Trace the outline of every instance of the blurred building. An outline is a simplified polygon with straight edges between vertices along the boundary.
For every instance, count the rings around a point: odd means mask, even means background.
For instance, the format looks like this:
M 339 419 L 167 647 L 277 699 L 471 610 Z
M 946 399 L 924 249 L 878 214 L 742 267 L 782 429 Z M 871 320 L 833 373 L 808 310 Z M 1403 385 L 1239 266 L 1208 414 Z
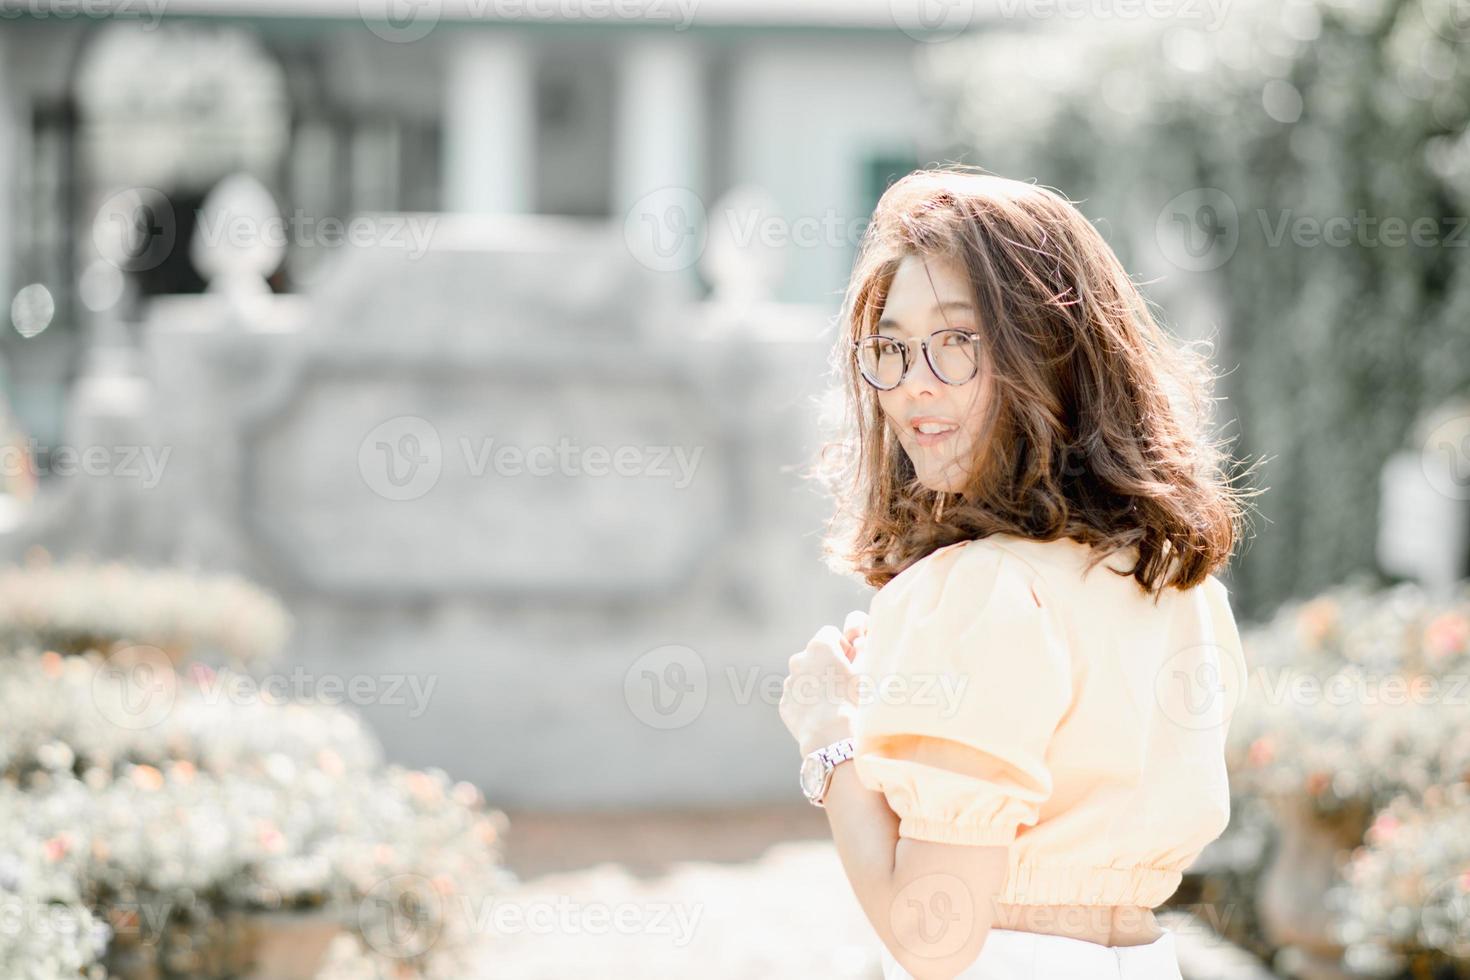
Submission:
M 0 293 L 7 305 L 28 285 L 44 288 L 55 310 L 23 325 L 31 339 L 6 329 L 0 355 L 13 366 L 15 409 L 43 444 L 59 437 L 65 393 L 78 370 L 89 319 L 85 285 L 107 298 L 105 284 L 84 277 L 99 255 L 93 241 L 97 220 L 117 220 L 106 204 L 119 191 L 148 187 L 172 202 L 175 241 L 188 244 L 198 206 L 211 187 L 228 173 L 251 172 L 269 188 L 287 219 L 296 214 L 318 223 L 366 211 L 480 212 L 565 215 L 622 222 L 641 199 L 664 188 L 686 188 L 708 206 L 739 184 L 768 193 L 787 236 L 774 299 L 835 304 L 862 223 L 885 183 L 923 160 L 944 155 L 916 70 L 921 36 L 894 18 L 900 4 L 885 2 L 758 3 L 715 0 L 645 4 L 630 18 L 631 5 L 429 0 L 408 4 L 366 0 L 119 0 L 111 19 L 88 18 L 79 3 L 0 0 Z M 183 246 L 132 274 L 141 295 L 198 291 L 204 282 Z M 300 288 L 330 248 L 293 247 L 271 283 L 280 292 Z M 697 270 L 689 270 L 695 290 L 709 290 Z
M 12 307 L 0 354 L 10 367 L 12 399 L 43 474 L 32 514 L 0 546 L 242 572 L 285 597 L 299 624 L 285 672 L 373 686 L 358 703 L 397 760 L 475 780 L 498 804 L 559 807 L 798 800 L 793 746 L 775 710 L 788 655 L 867 598 L 818 563 L 818 530 L 827 506 L 796 477 L 817 447 L 817 409 L 838 301 L 866 219 L 886 183 L 922 162 L 948 156 L 917 69 L 925 35 L 883 3 L 748 4 L 717 0 L 618 17 L 615 3 L 538 16 L 532 3 L 457 9 L 431 0 L 374 15 L 371 0 L 229 3 L 168 0 L 158 18 L 141 1 L 102 21 L 67 15 L 68 7 L 0 2 L 0 175 L 0 291 Z M 503 447 L 532 461 L 568 454 L 544 474 L 499 464 Z M 59 453 L 98 456 L 97 470 L 59 476 Z

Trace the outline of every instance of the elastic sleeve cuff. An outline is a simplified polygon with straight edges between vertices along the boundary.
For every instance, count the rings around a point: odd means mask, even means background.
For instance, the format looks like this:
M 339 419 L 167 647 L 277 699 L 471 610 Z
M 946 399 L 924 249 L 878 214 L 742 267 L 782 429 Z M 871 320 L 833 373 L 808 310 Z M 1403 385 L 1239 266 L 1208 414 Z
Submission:
M 980 846 L 1009 846 L 1014 842 L 1018 829 L 1014 824 L 998 825 L 994 824 L 970 825 L 914 816 L 900 818 L 898 833 L 901 838 L 929 841 L 934 843 Z

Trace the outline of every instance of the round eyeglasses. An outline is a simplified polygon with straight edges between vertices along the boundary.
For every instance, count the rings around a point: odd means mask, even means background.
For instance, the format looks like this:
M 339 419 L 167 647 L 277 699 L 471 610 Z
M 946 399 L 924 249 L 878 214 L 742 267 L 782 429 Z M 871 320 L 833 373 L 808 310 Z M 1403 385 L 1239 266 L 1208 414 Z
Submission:
M 897 388 L 906 377 L 913 362 L 910 354 L 912 341 L 917 339 L 929 366 L 939 380 L 950 385 L 961 385 L 972 379 L 978 371 L 981 333 L 950 328 L 936 331 L 927 338 L 911 338 L 903 340 L 880 334 L 868 335 L 851 343 L 863 378 L 874 388 L 885 391 Z

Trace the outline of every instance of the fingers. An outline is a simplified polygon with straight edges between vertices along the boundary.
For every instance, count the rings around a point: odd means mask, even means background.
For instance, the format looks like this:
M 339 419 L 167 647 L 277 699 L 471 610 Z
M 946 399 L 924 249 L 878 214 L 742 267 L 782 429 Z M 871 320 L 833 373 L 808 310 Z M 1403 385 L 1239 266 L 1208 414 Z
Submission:
M 854 610 L 846 616 L 842 630 L 830 624 L 822 627 L 814 634 L 804 650 L 792 657 L 791 662 L 794 667 L 802 653 L 808 654 L 824 648 L 833 653 L 841 656 L 850 663 L 854 661 L 866 638 L 868 614 L 862 610 Z
M 864 610 L 852 610 L 846 617 L 843 624 L 844 652 L 850 661 L 854 661 L 866 638 L 868 616 Z
M 821 627 L 809 642 L 808 649 L 820 644 L 829 646 L 833 651 L 841 652 L 845 645 L 845 636 L 834 626 L 829 624 Z

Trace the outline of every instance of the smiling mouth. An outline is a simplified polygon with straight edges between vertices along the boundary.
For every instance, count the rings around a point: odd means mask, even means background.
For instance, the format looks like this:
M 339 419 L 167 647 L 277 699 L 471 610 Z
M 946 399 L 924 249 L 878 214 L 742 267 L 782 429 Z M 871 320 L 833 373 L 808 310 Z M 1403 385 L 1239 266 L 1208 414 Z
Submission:
M 916 444 L 925 447 L 937 445 L 948 439 L 958 431 L 958 426 L 953 424 L 936 422 L 924 422 L 910 426 L 911 433 Z

